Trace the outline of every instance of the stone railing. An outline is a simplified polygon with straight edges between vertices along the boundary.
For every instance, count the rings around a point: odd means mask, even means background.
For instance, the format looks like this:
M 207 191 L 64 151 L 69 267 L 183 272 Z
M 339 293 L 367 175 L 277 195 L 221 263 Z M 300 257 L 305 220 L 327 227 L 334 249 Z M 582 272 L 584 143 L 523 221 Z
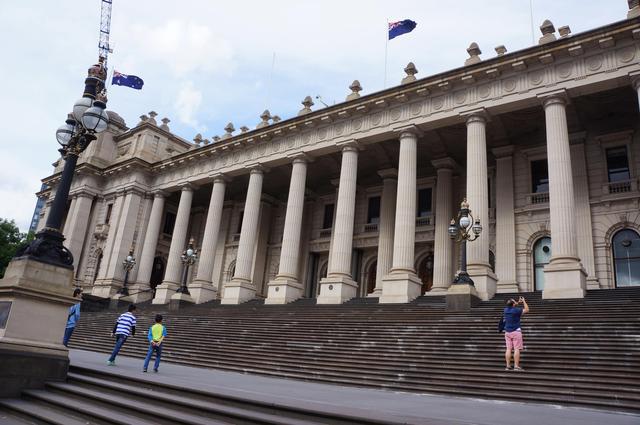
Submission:
M 235 242 L 239 242 L 240 238 L 240 233 L 237 233 L 232 235 L 232 241 Z
M 549 203 L 549 193 L 547 192 L 541 192 L 537 193 L 530 193 L 526 195 L 526 200 L 527 204 L 532 205 L 545 204 Z
M 434 220 L 435 222 L 433 215 L 428 215 L 430 216 L 417 217 L 416 220 L 416 227 L 421 227 L 430 226 L 434 225 Z
M 328 229 L 321 229 L 318 234 L 318 238 L 330 238 L 332 233 L 332 229 L 330 228 Z
M 377 223 L 368 223 L 363 226 L 363 230 L 362 231 L 363 233 L 376 232 L 379 230 L 379 224 Z
M 638 187 L 636 179 L 627 180 L 607 183 L 603 186 L 603 194 L 607 195 L 608 194 L 614 194 L 632 192 L 637 191 Z

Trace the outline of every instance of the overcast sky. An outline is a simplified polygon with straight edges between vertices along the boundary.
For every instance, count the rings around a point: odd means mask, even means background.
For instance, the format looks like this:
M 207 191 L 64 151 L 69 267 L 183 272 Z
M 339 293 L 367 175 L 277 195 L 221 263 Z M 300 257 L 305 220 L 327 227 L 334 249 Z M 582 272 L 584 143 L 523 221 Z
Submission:
M 388 42 L 388 86 L 397 85 L 404 75 L 403 67 L 413 60 L 421 77 L 461 66 L 467 57 L 466 49 L 473 40 L 479 44 L 485 59 L 495 55 L 494 47 L 503 43 L 510 52 L 532 45 L 530 0 L 426 0 L 308 1 L 304 0 L 240 1 L 190 0 L 113 0 L 110 68 L 145 79 L 143 91 L 110 85 L 108 108 L 119 113 L 132 128 L 143 114 L 155 109 L 161 118 L 170 117 L 172 132 L 191 141 L 197 132 L 208 138 L 222 134 L 226 123 L 254 128 L 264 107 L 286 119 L 301 109 L 300 101 L 307 95 L 321 95 L 325 103 L 343 102 L 351 82 L 358 78 L 365 94 L 383 89 L 386 22 L 412 18 L 418 25 L 414 31 Z M 57 159 L 56 128 L 61 125 L 76 99 L 81 96 L 87 67 L 96 62 L 101 0 L 0 0 L 0 217 L 14 219 L 24 232 L 28 228 L 42 178 L 52 173 L 51 163 Z M 536 43 L 540 33 L 538 27 L 547 18 L 558 27 L 569 24 L 574 34 L 626 18 L 627 2 L 623 0 L 532 0 Z M 317 100 L 313 110 L 323 106 Z M 274 51 L 275 65 L 271 74 Z

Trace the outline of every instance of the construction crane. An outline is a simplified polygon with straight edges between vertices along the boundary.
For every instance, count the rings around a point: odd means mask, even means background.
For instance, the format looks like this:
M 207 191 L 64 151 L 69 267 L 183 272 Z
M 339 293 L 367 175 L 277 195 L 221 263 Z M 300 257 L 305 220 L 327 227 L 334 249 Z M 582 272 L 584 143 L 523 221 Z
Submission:
M 100 61 L 106 69 L 107 65 L 108 54 L 113 52 L 109 45 L 109 41 L 111 17 L 112 4 L 113 0 L 102 0 L 101 11 L 100 33 L 99 40 L 99 55 Z

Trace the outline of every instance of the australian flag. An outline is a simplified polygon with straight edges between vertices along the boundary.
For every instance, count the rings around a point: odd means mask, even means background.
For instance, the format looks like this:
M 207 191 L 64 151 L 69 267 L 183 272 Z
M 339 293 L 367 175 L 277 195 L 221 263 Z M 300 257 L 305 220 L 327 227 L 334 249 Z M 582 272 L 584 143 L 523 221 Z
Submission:
M 139 90 L 142 89 L 144 83 L 142 79 L 136 76 L 123 74 L 119 72 L 114 70 L 112 81 L 112 85 L 116 85 L 125 86 Z
M 388 25 L 389 26 L 388 31 L 388 39 L 390 40 L 400 35 L 411 32 L 415 28 L 417 24 L 413 20 L 406 19 L 406 20 L 394 22 L 389 22 Z

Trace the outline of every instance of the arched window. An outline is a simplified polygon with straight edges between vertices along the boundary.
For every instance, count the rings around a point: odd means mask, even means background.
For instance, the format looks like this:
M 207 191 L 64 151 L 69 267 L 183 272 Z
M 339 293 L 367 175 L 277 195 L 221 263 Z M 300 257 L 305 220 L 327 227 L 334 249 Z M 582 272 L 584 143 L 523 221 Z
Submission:
M 640 285 L 640 235 L 632 229 L 623 229 L 616 233 L 613 238 L 612 243 L 613 254 L 615 273 L 615 279 L 616 287 L 624 287 Z
M 535 242 L 533 250 L 534 272 L 534 288 L 536 291 L 540 291 L 544 289 L 544 267 L 548 264 L 551 257 L 551 237 L 544 237 L 539 239 Z

